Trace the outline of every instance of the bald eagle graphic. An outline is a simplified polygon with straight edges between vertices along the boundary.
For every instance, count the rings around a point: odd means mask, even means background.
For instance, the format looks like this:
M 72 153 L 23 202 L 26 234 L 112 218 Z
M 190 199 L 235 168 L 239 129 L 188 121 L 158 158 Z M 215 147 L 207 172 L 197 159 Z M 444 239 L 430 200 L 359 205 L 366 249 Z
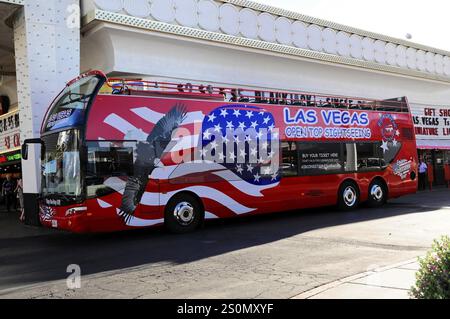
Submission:
M 157 123 L 148 136 L 146 142 L 140 142 L 137 144 L 136 159 L 134 165 L 134 176 L 129 177 L 123 194 L 119 215 L 128 223 L 134 215 L 135 211 L 141 200 L 145 191 L 146 186 L 152 173 L 161 157 L 171 141 L 173 132 L 178 128 L 185 119 L 187 114 L 185 106 L 178 104 L 173 108 L 162 118 Z

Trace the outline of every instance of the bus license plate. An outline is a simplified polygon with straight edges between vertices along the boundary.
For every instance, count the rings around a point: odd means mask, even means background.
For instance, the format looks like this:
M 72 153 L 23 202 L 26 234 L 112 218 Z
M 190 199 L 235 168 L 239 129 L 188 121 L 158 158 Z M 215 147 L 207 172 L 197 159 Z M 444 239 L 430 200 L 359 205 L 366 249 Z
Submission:
M 58 228 L 58 221 L 56 220 L 52 220 L 52 227 L 54 228 Z

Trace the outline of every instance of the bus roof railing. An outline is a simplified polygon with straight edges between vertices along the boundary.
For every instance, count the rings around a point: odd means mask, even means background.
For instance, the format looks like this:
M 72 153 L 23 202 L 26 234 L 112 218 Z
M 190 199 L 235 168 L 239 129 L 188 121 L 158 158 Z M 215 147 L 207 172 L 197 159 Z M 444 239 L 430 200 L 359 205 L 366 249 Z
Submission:
M 202 85 L 165 82 L 147 81 L 139 79 L 129 79 L 109 78 L 107 84 L 112 90 L 112 94 L 175 97 L 180 98 L 201 99 L 245 103 L 269 104 L 293 106 L 320 107 L 347 109 L 408 113 L 410 111 L 406 98 L 404 97 L 382 100 L 369 99 L 354 97 L 337 96 L 306 92 L 295 92 L 263 90 L 247 88 L 237 88 L 215 87 L 211 85 Z

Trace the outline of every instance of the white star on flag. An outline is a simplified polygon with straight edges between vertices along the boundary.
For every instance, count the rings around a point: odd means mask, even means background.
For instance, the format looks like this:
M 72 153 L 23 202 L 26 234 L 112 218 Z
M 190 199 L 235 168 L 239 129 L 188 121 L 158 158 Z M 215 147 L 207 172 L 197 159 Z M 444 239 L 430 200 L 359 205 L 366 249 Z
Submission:
M 218 145 L 216 141 L 214 141 L 209 145 L 211 145 L 211 149 L 215 150 L 216 148 L 217 150 Z
M 221 112 L 220 116 L 221 116 L 225 118 L 228 116 L 228 113 L 226 109 L 222 109 Z
M 213 113 L 207 117 L 209 118 L 208 121 L 210 122 L 214 122 L 215 118 L 216 120 L 216 115 L 215 117 L 214 113 Z
M 207 152 L 207 150 L 206 149 L 203 149 L 199 150 L 200 155 L 202 158 L 206 156 Z
M 210 130 L 208 130 L 204 132 L 203 136 L 205 140 L 210 140 L 212 134 L 208 131 Z
M 235 109 L 237 110 L 234 110 L 233 115 L 237 117 L 240 117 L 241 114 L 239 110 Z
M 218 133 L 221 133 L 222 131 L 222 126 L 221 128 L 220 124 L 213 126 L 215 127 L 214 131 Z
M 382 148 L 385 154 L 388 150 L 389 151 L 388 143 L 385 141 L 383 141 L 381 148 L 381 150 Z
M 247 117 L 250 119 L 254 116 L 253 112 L 251 111 L 247 111 L 246 116 Z

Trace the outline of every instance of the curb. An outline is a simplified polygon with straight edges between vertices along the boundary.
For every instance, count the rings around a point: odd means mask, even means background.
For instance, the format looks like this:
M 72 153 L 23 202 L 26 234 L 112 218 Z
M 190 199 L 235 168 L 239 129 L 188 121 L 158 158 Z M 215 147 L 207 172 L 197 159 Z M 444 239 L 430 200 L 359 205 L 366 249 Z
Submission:
M 340 279 L 330 283 L 311 289 L 289 299 L 308 299 L 315 296 L 344 284 L 372 275 L 389 270 L 401 267 L 412 263 L 417 262 L 417 258 L 416 258 L 401 262 L 391 265 L 383 267 L 377 268 L 361 273 Z

